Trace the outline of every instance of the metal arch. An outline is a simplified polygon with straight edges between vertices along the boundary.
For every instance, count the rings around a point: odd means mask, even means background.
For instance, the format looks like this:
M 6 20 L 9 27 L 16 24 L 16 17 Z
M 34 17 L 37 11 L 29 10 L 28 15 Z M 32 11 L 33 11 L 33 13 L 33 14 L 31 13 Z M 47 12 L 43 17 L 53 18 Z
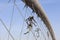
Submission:
M 30 7 L 35 13 L 36 11 L 37 16 L 40 17 L 42 21 L 43 21 L 50 33 L 52 38 L 52 40 L 56 40 L 55 37 L 52 27 L 45 13 L 43 9 L 39 3 L 38 0 L 22 0 L 25 4 L 26 5 Z

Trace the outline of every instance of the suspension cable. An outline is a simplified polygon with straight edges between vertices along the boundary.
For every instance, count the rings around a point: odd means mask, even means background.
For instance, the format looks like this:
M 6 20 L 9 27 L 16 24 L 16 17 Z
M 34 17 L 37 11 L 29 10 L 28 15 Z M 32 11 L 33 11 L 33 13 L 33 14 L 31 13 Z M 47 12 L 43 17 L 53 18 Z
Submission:
M 25 17 L 22 15 L 20 10 L 16 3 L 14 4 L 15 6 L 16 7 L 23 18 L 25 22 Z M 22 33 L 23 28 L 23 26 L 21 31 Z M 40 32 L 44 33 L 42 31 Z M 43 35 L 44 35 L 45 34 L 43 34 Z
M 20 9 L 17 7 L 17 5 L 15 4 L 16 7 L 21 15 L 22 15 L 22 17 L 25 17 L 21 14 Z M 42 34 L 45 37 L 44 34 Z M 23 31 L 21 30 L 21 32 Z M 42 31 L 41 32 L 43 33 Z M 24 19 L 24 20 L 26 20 Z M 22 28 L 24 28 L 22 27 Z M 46 39 L 46 38 L 45 39 Z
M 9 32 L 11 28 L 12 23 L 11 25 L 12 22 L 14 10 L 14 5 L 16 7 L 20 14 L 24 20 L 25 22 L 25 19 L 23 15 L 22 15 L 20 10 L 16 3 L 15 4 L 16 0 L 14 0 L 14 2 L 12 14 L 10 23 L 10 27 Z M 23 29 L 23 26 L 20 33 L 20 35 Z M 11 0 L 8 1 L 10 2 Z M 9 39 L 9 38 L 8 37 L 8 39 Z
M 25 19 L 24 16 L 21 13 L 20 9 L 18 7 L 16 3 L 13 4 L 16 6 L 16 8 L 17 8 L 20 14 L 21 14 L 25 21 Z M 22 29 L 23 29 L 23 26 Z M 21 30 L 22 33 L 22 30 Z M 32 6 L 34 6 L 32 5 Z M 39 25 L 37 24 L 37 25 Z M 32 14 L 31 14 L 32 15 Z M 39 27 L 39 26 L 38 26 Z M 43 32 L 42 33 L 43 33 Z
M 12 34 L 10 32 L 5 24 L 2 20 L 1 18 L 0 20 L 4 27 L 7 31 L 13 40 L 14 40 L 14 38 Z
M 45 39 L 46 39 L 46 38 L 44 34 L 41 30 L 40 28 L 39 28 L 41 32 Z M 33 3 L 32 5 L 33 9 L 34 9 L 31 14 L 31 16 L 34 11 L 35 13 L 35 10 L 33 6 Z M 38 23 L 36 21 L 36 23 L 38 26 L 39 27 Z
M 25 18 L 22 14 L 22 13 L 16 3 L 14 5 L 17 9 L 24 20 L 25 22 Z
M 32 30 L 31 32 L 33 35 L 35 39 L 36 40 L 37 40 L 37 39 L 34 33 L 33 32 Z
M 41 33 L 45 39 L 46 40 L 46 37 L 40 28 L 40 27 L 36 21 L 36 23 L 39 29 L 40 32 L 41 30 Z
M 15 2 L 14 6 L 16 7 L 23 19 L 25 22 L 25 18 L 22 14 L 19 8 Z M 20 33 L 20 37 L 21 35 L 23 30 L 23 26 Z M 21 40 L 21 36 L 20 39 L 18 40 Z
M 10 22 L 10 26 L 9 31 L 11 30 L 12 23 L 14 11 L 14 5 L 15 1 L 13 4 L 13 6 L 12 13 Z M 9 33 L 8 35 L 8 40 L 9 40 Z

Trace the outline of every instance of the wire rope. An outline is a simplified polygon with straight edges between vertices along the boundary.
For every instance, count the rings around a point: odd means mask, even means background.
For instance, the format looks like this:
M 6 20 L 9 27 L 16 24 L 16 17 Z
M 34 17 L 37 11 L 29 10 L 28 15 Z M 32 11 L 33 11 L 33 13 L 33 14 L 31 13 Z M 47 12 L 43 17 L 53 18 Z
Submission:
M 22 14 L 19 8 L 15 2 L 14 6 L 16 7 L 23 19 L 25 22 L 25 18 Z M 20 33 L 20 37 L 21 35 L 23 30 L 23 26 Z M 22 38 L 18 39 L 21 40 L 21 39 Z
M 13 3 L 12 15 L 11 16 L 10 25 L 9 32 L 11 30 L 12 24 L 13 17 L 14 11 L 14 5 Z M 9 34 L 8 36 L 8 40 L 9 40 Z
M 11 34 L 9 30 L 5 24 L 2 20 L 1 18 L 0 20 L 4 27 L 7 31 L 13 40 L 14 40 L 14 38 L 12 34 Z
M 15 6 L 21 15 L 24 20 L 25 20 L 24 16 L 22 15 L 20 10 L 15 2 L 17 0 L 14 0 L 13 10 L 14 12 L 14 6 Z M 20 34 L 22 33 L 23 27 L 22 28 Z M 12 15 L 13 17 L 13 13 L 12 11 Z M 12 17 L 11 20 L 12 22 Z M 10 25 L 11 27 L 11 24 Z
M 37 40 L 37 39 L 34 33 L 33 32 L 32 30 L 31 32 L 33 35 L 35 39 L 36 40 Z
M 16 7 L 21 16 L 21 15 L 24 21 L 26 21 L 25 17 L 23 15 L 17 4 L 15 3 L 16 2 L 16 0 L 14 0 L 13 4 L 12 15 L 11 15 L 10 26 L 9 29 L 7 27 L 1 18 L 0 20 L 6 30 L 7 30 L 8 33 L 8 40 L 9 40 L 9 35 L 13 40 L 16 40 L 14 38 L 10 31 L 11 31 L 11 28 L 12 28 L 12 21 L 13 21 L 14 7 Z M 42 30 L 42 29 L 40 29 L 40 26 L 38 25 L 38 23 L 36 23 L 41 32 L 42 35 L 45 39 L 46 40 L 46 36 Z M 36 40 L 37 40 L 36 36 L 33 31 L 31 31 L 32 34 Z M 21 35 L 24 27 L 23 25 L 21 29 L 20 35 Z M 47 32 L 49 32 L 49 33 L 46 33 L 50 37 L 49 34 L 50 33 L 48 29 L 45 31 L 45 29 L 44 29 L 45 32 L 47 31 Z M 35 11 L 34 7 L 33 7 L 33 12 Z M 7 1 L 10 2 L 11 0 Z M 43 21 L 43 20 L 40 20 Z M 31 14 L 33 16 L 32 14 Z M 23 23 L 24 24 L 24 22 Z M 33 6 L 33 5 L 32 5 Z M 20 37 L 21 38 L 21 37 Z M 21 40 L 21 39 L 20 39 Z

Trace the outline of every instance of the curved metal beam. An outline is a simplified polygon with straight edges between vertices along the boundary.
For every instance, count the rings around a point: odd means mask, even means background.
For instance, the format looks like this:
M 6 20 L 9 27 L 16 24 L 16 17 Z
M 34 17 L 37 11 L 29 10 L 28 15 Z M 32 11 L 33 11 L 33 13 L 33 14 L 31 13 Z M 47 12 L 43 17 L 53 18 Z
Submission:
M 55 37 L 52 27 L 46 15 L 45 14 L 44 10 L 43 9 L 38 1 L 39 0 L 22 0 L 25 4 L 31 8 L 35 13 L 36 11 L 37 16 L 41 18 L 42 21 L 43 19 L 43 21 L 50 33 L 52 38 L 52 40 L 56 40 Z

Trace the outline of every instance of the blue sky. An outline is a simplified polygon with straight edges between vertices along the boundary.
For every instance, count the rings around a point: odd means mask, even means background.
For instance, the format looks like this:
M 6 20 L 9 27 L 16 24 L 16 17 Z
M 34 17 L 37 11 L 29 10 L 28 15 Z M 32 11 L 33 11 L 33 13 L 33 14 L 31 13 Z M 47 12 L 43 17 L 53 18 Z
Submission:
M 41 0 L 42 5 L 44 9 L 45 10 L 48 17 L 54 30 L 57 40 L 60 40 L 60 35 L 59 37 L 60 33 L 59 31 L 60 29 L 60 0 L 42 0 L 44 1 Z
M 54 31 L 56 36 L 56 38 L 57 40 L 60 40 L 60 31 L 59 30 L 60 30 L 60 0 L 39 0 L 39 1 L 44 9 L 46 13 L 46 14 L 48 16 L 48 18 L 52 26 L 52 27 Z M 13 6 L 12 6 L 13 4 L 12 4 L 12 0 L 11 3 L 10 3 L 9 4 L 7 3 L 8 2 L 8 0 L 0 0 L 0 17 L 4 22 L 7 26 L 10 26 L 10 18 L 11 18 L 11 14 L 12 14 L 12 8 Z M 16 25 L 16 26 L 22 26 L 23 25 L 23 22 L 21 22 L 22 21 L 22 18 L 17 10 L 16 7 L 14 11 L 13 23 L 12 23 L 13 28 L 16 28 L 14 30 L 12 29 L 13 31 L 12 31 L 13 33 L 12 34 L 14 34 L 15 33 L 16 36 L 16 34 L 15 31 L 18 32 L 18 30 L 17 29 L 21 27 L 16 27 L 14 25 Z M 25 14 L 25 11 L 23 11 L 24 3 L 21 2 L 20 0 L 17 0 L 17 3 L 20 9 L 21 9 L 21 12 L 23 12 Z M 2 34 L 5 31 L 5 32 L 8 32 L 3 28 L 3 26 L 0 21 L 0 32 L 2 32 L 0 34 Z M 27 12 L 28 13 L 32 11 Z M 1 35 L 0 37 L 3 36 Z M 26 10 L 25 8 L 24 10 Z M 21 25 L 19 23 L 21 23 Z M 19 1 L 20 1 L 20 4 Z M 14 31 L 14 30 L 16 30 Z M 26 14 L 27 15 L 27 14 Z M 29 15 L 29 14 L 28 15 Z M 19 20 L 20 20 L 20 21 Z M 8 27 L 7 27 L 8 28 Z M 14 31 L 14 32 L 13 31 Z M 6 33 L 5 33 L 6 34 Z M 18 33 L 19 34 L 19 33 Z M 6 36 L 6 35 L 5 35 Z M 18 35 L 17 36 L 18 36 Z

